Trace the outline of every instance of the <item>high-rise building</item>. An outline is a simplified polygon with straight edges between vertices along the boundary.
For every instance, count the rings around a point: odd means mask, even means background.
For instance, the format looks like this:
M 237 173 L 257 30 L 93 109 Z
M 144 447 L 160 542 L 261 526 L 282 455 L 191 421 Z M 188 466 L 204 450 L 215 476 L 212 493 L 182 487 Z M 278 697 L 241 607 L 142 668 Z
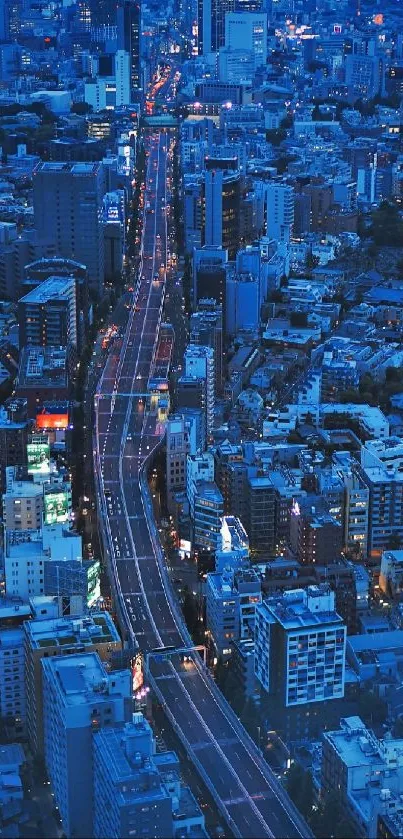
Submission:
M 223 498 L 215 482 L 199 482 L 195 493 L 194 502 L 193 533 L 193 544 L 195 548 L 213 552 L 221 546 L 221 519 L 223 515 Z
M 46 162 L 38 165 L 33 176 L 33 192 L 35 224 L 40 241 L 53 243 L 57 254 L 63 257 L 77 259 L 87 267 L 90 286 L 94 293 L 98 295 L 102 293 L 104 277 L 103 197 L 105 192 L 103 163 L 78 163 Z
M 27 418 L 26 400 L 14 399 L 8 403 L 7 408 L 0 408 L 0 492 L 4 492 L 5 486 L 6 468 L 9 466 L 24 466 L 27 462 L 27 447 L 28 435 L 30 424 Z
M 293 224 L 294 220 L 294 190 L 292 186 L 280 183 L 268 183 L 265 188 L 266 194 L 266 232 L 269 237 L 285 243 L 289 242 L 292 235 Z
M 306 590 L 297 589 L 283 592 L 282 596 L 272 596 L 257 606 L 255 622 L 255 674 L 263 689 L 269 696 L 272 725 L 282 730 L 287 728 L 286 717 L 291 709 L 306 706 L 312 703 L 323 703 L 330 699 L 343 699 L 346 649 L 346 628 L 341 618 L 335 610 L 335 595 L 327 584 L 309 586 Z
M 217 304 L 222 305 L 225 316 L 226 270 L 226 265 L 228 261 L 228 252 L 220 246 L 218 247 L 204 247 L 193 250 L 193 304 L 196 309 L 199 300 L 207 298 L 215 300 Z
M 75 655 L 84 649 L 88 653 L 97 653 L 102 661 L 110 661 L 113 653 L 121 650 L 122 646 L 121 640 L 113 621 L 108 612 L 74 618 L 68 616 L 57 619 L 39 617 L 24 623 L 24 636 L 27 718 L 28 722 L 27 731 L 33 754 L 44 755 L 44 702 L 42 672 L 42 659 L 56 656 Z
M 198 0 L 197 8 L 198 10 L 198 51 L 199 55 L 205 55 L 217 51 L 224 46 L 225 38 L 225 20 L 227 13 L 234 12 L 258 12 L 262 11 L 265 0 Z
M 215 380 L 214 351 L 211 347 L 189 344 L 184 355 L 184 373 L 186 377 L 203 380 L 205 384 L 206 401 L 205 405 L 206 413 L 206 432 L 208 436 L 212 433 L 214 421 L 215 393 Z
M 239 247 L 240 229 L 241 177 L 237 167 L 237 159 L 229 161 L 208 158 L 206 162 L 206 170 L 203 175 L 204 181 L 204 222 L 202 240 L 204 245 L 223 248 L 228 250 L 229 259 L 235 259 L 236 253 Z
M 113 839 L 134 835 L 138 837 L 166 837 L 174 835 L 173 822 L 173 804 L 168 786 L 164 783 L 154 759 L 154 743 L 152 729 L 141 713 L 134 713 L 132 722 L 113 728 L 103 728 L 93 739 L 94 763 L 94 831 L 92 835 L 97 839 L 102 839 L 107 836 Z
M 174 494 L 185 490 L 186 486 L 186 459 L 190 450 L 189 429 L 189 425 L 183 415 L 179 414 L 168 417 L 166 432 L 166 466 L 167 498 L 168 508 L 172 503 Z
M 190 340 L 192 344 L 209 346 L 213 348 L 214 352 L 215 380 L 216 393 L 218 394 L 222 391 L 223 377 L 223 354 L 222 331 L 223 327 L 222 318 L 222 306 L 218 305 L 214 299 L 208 299 L 204 298 L 199 300 L 196 312 L 192 314 L 190 321 Z
M 247 50 L 252 53 L 255 69 L 267 63 L 267 13 L 239 12 L 241 13 L 233 12 L 225 14 L 225 46 L 228 51 Z
M 79 326 L 77 322 L 76 285 L 74 277 L 51 277 L 19 300 L 18 307 L 19 335 L 19 345 L 21 349 L 29 344 L 37 346 L 66 346 L 78 351 Z
M 128 709 L 132 694 L 131 674 L 130 670 L 107 672 L 97 653 L 91 652 L 42 659 L 45 760 L 47 771 L 66 835 L 73 836 L 92 836 L 94 819 L 93 750 L 93 735 L 104 727 L 128 720 Z
M 138 98 L 141 85 L 141 6 L 139 0 L 119 0 L 117 10 L 117 23 L 118 51 L 122 50 L 129 54 L 130 72 L 130 94 L 133 102 Z

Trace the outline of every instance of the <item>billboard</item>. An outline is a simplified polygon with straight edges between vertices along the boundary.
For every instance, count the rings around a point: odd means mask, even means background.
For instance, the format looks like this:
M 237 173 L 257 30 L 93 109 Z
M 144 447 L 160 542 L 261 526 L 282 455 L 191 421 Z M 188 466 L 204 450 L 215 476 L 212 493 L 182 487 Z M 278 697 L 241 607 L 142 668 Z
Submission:
M 100 583 L 100 563 L 99 560 L 92 562 L 88 568 L 87 575 L 87 606 L 90 608 L 99 598 L 101 594 Z
M 141 689 L 144 683 L 143 662 L 143 658 L 141 653 L 138 653 L 132 661 L 132 668 L 133 690 L 134 694 Z
M 64 490 L 45 494 L 44 499 L 44 516 L 45 524 L 63 523 L 69 520 L 69 494 Z
M 49 473 L 50 469 L 50 448 L 47 436 L 38 435 L 37 437 L 33 436 L 31 442 L 27 444 L 28 473 L 31 474 Z
M 68 414 L 39 414 L 36 418 L 36 425 L 38 429 L 48 430 L 61 429 L 67 429 L 69 420 Z

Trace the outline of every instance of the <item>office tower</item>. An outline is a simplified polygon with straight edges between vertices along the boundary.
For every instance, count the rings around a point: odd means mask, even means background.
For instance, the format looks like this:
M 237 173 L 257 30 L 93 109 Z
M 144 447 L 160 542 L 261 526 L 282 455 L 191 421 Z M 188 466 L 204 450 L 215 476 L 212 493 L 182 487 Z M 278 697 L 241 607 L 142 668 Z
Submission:
M 225 37 L 225 16 L 227 12 L 233 11 L 234 7 L 234 0 L 198 0 L 198 51 L 199 55 L 206 55 L 212 52 L 216 52 L 224 45 Z
M 210 481 L 203 481 L 198 484 L 196 490 L 194 500 L 193 533 L 193 548 L 214 552 L 221 544 L 221 519 L 223 515 L 223 499 L 220 491 L 215 483 Z
M 228 261 L 228 252 L 221 247 L 204 247 L 193 250 L 193 304 L 196 309 L 200 299 L 212 299 L 223 308 L 224 319 L 225 317 L 226 273 L 226 265 Z
M 267 13 L 261 13 L 244 12 L 238 13 L 234 13 L 225 14 L 225 48 L 231 52 L 239 50 L 249 50 L 253 55 L 254 69 L 266 64 L 267 60 Z
M 37 346 L 66 346 L 78 351 L 78 333 L 75 278 L 68 278 L 50 277 L 18 301 L 19 345 L 21 349 L 30 344 Z
M 277 183 L 268 183 L 265 188 L 266 194 L 266 234 L 271 238 L 275 239 L 280 242 L 289 242 L 292 235 L 293 224 L 294 220 L 294 188 L 288 185 Z
M 8 0 L 0 0 L 0 43 L 9 41 L 10 37 L 9 3 Z
M 259 277 L 248 272 L 238 272 L 234 269 L 227 272 L 226 285 L 226 314 L 225 312 L 226 336 L 235 337 L 241 330 L 256 332 L 259 326 L 260 320 L 260 284 Z
M 382 95 L 385 83 L 385 70 L 384 59 L 379 55 L 356 53 L 345 57 L 345 82 L 350 92 L 358 98 L 365 98 L 371 99 L 378 95 Z
M 130 96 L 134 102 L 138 96 L 141 85 L 141 4 L 136 0 L 119 0 L 117 10 L 117 27 L 118 51 L 122 50 L 129 54 L 130 72 Z
M 91 652 L 64 657 L 42 658 L 45 761 L 48 774 L 62 820 L 64 832 L 69 836 L 92 836 L 94 816 L 93 761 L 93 736 L 104 726 L 110 726 L 126 721 L 132 693 L 131 674 L 129 670 L 123 671 L 107 672 L 97 653 Z
M 221 393 L 223 381 L 223 352 L 222 331 L 223 327 L 222 320 L 222 306 L 218 306 L 215 299 L 202 298 L 198 302 L 197 311 L 192 314 L 190 321 L 190 340 L 192 344 L 210 346 L 214 349 L 215 382 L 216 394 Z
M 229 259 L 235 259 L 236 253 L 239 247 L 240 229 L 241 177 L 237 167 L 237 159 L 225 161 L 226 160 L 206 159 L 206 170 L 203 175 L 204 183 L 204 215 L 203 244 L 209 247 L 221 247 L 228 250 Z
M 266 476 L 247 477 L 246 498 L 246 512 L 244 524 L 250 540 L 251 549 L 272 553 L 276 548 L 277 536 L 277 495 L 275 487 L 270 478 Z
M 91 15 L 91 20 L 92 28 L 105 27 L 112 27 L 116 26 L 117 18 L 117 7 L 116 0 L 89 0 L 89 4 Z
M 344 683 L 346 644 L 346 629 L 341 618 L 335 610 L 335 595 L 327 584 L 309 586 L 305 591 L 299 589 L 286 591 L 280 596 L 272 596 L 257 606 L 255 622 L 255 674 L 269 700 L 271 725 L 286 730 L 293 716 L 287 714 L 289 710 L 303 708 L 300 722 L 304 734 L 307 707 L 311 703 L 322 703 L 331 699 L 342 699 L 344 695 Z
M 126 106 L 130 104 L 131 100 L 131 84 L 130 61 L 130 53 L 123 50 L 117 50 L 115 57 L 115 68 L 116 90 L 116 107 Z
M 93 739 L 94 761 L 94 829 L 93 836 L 98 839 L 108 836 L 112 839 L 134 835 L 141 837 L 166 837 L 174 835 L 173 820 L 173 805 L 168 785 L 164 783 L 154 757 L 153 731 L 141 713 L 134 713 L 132 722 L 120 726 L 102 730 Z M 171 773 L 172 785 L 174 773 Z
M 70 163 L 46 162 L 40 164 L 34 172 L 33 181 L 33 196 L 35 224 L 40 241 L 52 242 L 58 256 L 76 259 L 85 265 L 88 271 L 89 282 L 92 292 L 97 295 L 102 294 L 104 278 L 104 244 L 102 211 L 103 207 L 103 196 L 105 192 L 103 163 Z
M 206 55 L 212 52 L 217 52 L 220 48 L 224 46 L 225 38 L 225 20 L 227 13 L 234 12 L 257 12 L 261 11 L 264 4 L 264 0 L 198 0 L 197 4 L 198 26 L 198 51 L 199 55 Z
M 183 415 L 179 414 L 168 417 L 166 432 L 166 470 L 167 492 L 167 499 L 168 509 L 172 505 L 174 493 L 186 490 L 186 459 L 190 449 L 189 430 L 189 425 Z
M 108 611 L 74 618 L 68 616 L 57 619 L 41 617 L 24 623 L 24 637 L 28 734 L 33 754 L 44 755 L 44 703 L 42 673 L 42 659 L 62 655 L 74 656 L 85 648 L 87 653 L 97 653 L 102 662 L 110 662 L 114 652 L 122 650 L 121 640 L 113 621 Z
M 214 350 L 210 347 L 190 344 L 185 351 L 184 358 L 184 375 L 189 378 L 197 380 L 201 379 L 205 384 L 205 390 L 206 400 L 205 404 L 206 414 L 206 432 L 208 437 L 212 433 L 214 421 L 215 393 L 214 394 L 215 383 Z

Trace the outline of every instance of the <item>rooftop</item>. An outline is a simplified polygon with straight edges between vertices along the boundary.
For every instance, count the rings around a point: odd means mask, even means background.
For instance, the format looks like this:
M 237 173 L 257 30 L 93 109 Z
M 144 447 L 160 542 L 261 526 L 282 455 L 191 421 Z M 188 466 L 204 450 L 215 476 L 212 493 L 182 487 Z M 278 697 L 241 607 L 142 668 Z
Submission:
M 20 303 L 34 303 L 36 304 L 46 302 L 52 299 L 59 300 L 63 298 L 69 298 L 73 289 L 74 292 L 75 282 L 74 278 L 66 276 L 62 277 L 56 276 L 52 276 L 45 280 L 19 300 Z
M 95 645 L 101 643 L 120 643 L 120 637 L 111 617 L 106 611 L 77 619 L 64 617 L 56 619 L 39 619 L 30 621 L 25 624 L 25 631 L 31 647 L 37 649 L 48 647 L 63 647 L 76 644 L 85 645 Z

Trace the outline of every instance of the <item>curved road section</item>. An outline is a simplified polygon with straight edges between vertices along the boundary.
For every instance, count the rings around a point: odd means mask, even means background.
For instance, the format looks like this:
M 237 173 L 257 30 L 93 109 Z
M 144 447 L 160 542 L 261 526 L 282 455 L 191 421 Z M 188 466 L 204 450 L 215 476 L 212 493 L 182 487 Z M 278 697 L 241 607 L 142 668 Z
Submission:
M 171 154 L 168 134 L 152 132 L 145 140 L 148 153 L 144 218 L 139 278 L 133 294 L 127 328 L 121 347 L 111 348 L 95 397 L 94 455 L 100 529 L 122 622 L 132 644 L 143 651 L 148 661 L 148 677 L 167 715 L 185 746 L 189 756 L 213 795 L 220 810 L 236 837 L 311 837 L 310 831 L 223 697 L 196 653 L 185 662 L 182 655 L 174 653 L 166 657 L 150 654 L 156 648 L 165 646 L 186 647 L 191 643 L 168 578 L 153 516 L 145 473 L 147 462 L 162 439 L 163 431 L 148 393 L 148 381 L 153 369 L 164 299 L 167 257 L 167 177 Z

